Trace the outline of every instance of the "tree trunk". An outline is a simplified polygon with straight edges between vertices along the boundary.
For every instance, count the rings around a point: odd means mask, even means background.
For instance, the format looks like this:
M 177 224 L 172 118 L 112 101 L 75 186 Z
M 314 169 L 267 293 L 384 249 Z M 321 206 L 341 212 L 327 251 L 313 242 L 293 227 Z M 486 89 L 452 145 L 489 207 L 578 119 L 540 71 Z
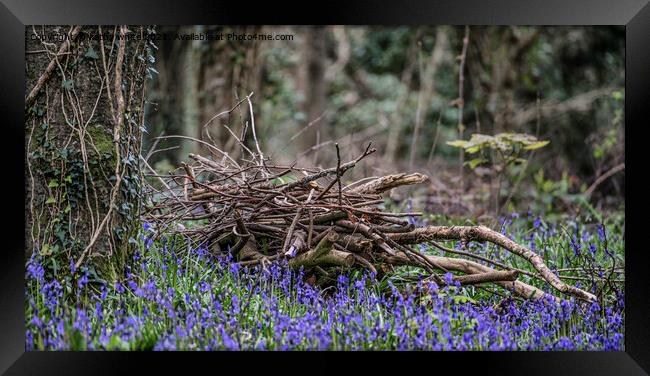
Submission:
M 414 164 L 418 148 L 418 138 L 420 129 L 426 122 L 432 99 L 435 93 L 435 76 L 446 52 L 448 43 L 446 30 L 442 27 L 438 26 L 436 32 L 435 46 L 428 61 L 425 66 L 421 66 L 419 70 L 420 78 L 420 89 L 418 95 L 418 107 L 417 107 L 409 160 L 409 169 L 413 169 Z
M 181 135 L 196 138 L 211 143 L 237 157 L 239 147 L 224 126 L 229 126 L 238 137 L 242 136 L 245 122 L 250 122 L 247 107 L 243 106 L 234 112 L 215 118 L 214 116 L 230 109 L 240 100 L 253 91 L 257 99 L 263 96 L 260 90 L 263 65 L 260 52 L 265 42 L 254 39 L 234 39 L 232 35 L 251 36 L 262 32 L 261 26 L 162 26 L 158 33 L 166 35 L 168 39 L 157 42 L 159 57 L 155 64 L 159 73 L 151 83 L 152 110 L 148 115 L 148 120 L 155 129 L 150 136 L 155 137 L 163 131 L 168 135 Z M 209 154 L 209 150 L 203 148 L 195 142 L 171 138 L 161 140 L 157 145 L 157 149 L 165 149 L 175 146 L 181 147 L 156 154 L 149 162 L 153 165 L 165 159 L 169 162 L 168 166 L 177 165 L 192 153 L 202 153 Z M 202 34 L 223 35 L 225 39 L 203 40 L 185 39 L 181 37 Z M 260 109 L 257 105 L 255 116 L 258 117 Z
M 214 119 L 217 114 L 230 110 L 233 106 L 252 92 L 259 102 L 264 94 L 260 92 L 261 82 L 261 74 L 263 65 L 260 59 L 261 48 L 265 42 L 258 40 L 230 40 L 229 39 L 210 41 L 209 48 L 205 48 L 201 57 L 203 61 L 200 77 L 201 84 L 200 89 L 201 103 L 200 124 L 194 136 L 208 142 L 214 142 L 217 147 L 230 153 L 236 158 L 241 149 L 224 125 L 228 126 L 241 140 L 250 146 L 251 132 L 251 121 L 245 100 L 239 109 Z M 259 34 L 262 30 L 261 26 L 230 26 L 206 30 L 213 33 L 220 33 L 225 36 L 232 34 L 241 36 Z M 260 107 L 255 105 L 255 118 L 259 118 Z M 209 123 L 205 128 L 202 126 Z
M 197 26 L 162 26 L 157 31 L 166 38 L 156 42 L 157 49 L 156 69 L 158 73 L 151 82 L 149 90 L 150 105 L 147 118 L 152 128 L 149 137 L 156 137 L 164 133 L 168 135 L 179 135 L 195 137 L 200 120 L 198 113 L 198 93 L 199 71 L 201 64 L 199 50 L 196 45 L 201 41 L 185 40 L 175 37 L 199 31 Z M 157 154 L 148 162 L 153 166 L 159 168 L 158 163 L 166 161 L 168 166 L 179 164 L 190 153 L 195 153 L 199 150 L 194 142 L 184 141 L 180 142 L 175 139 L 161 139 L 156 145 L 157 149 L 168 149 Z M 155 140 L 145 140 L 145 148 L 150 148 Z
M 26 31 L 26 77 L 27 83 L 26 106 L 26 253 L 39 252 L 51 271 L 59 273 L 78 267 L 90 260 L 97 268 L 112 267 L 114 272 L 120 272 L 138 230 L 141 188 L 141 175 L 139 167 L 144 100 L 144 82 L 150 53 L 147 28 L 140 26 L 95 27 L 65 26 L 27 26 Z M 38 40 L 37 35 L 68 36 L 54 40 Z
M 302 105 L 302 111 L 306 117 L 306 123 L 310 123 L 322 115 L 325 109 L 326 101 L 326 85 L 325 76 L 326 54 L 326 30 L 324 26 L 309 26 L 304 29 L 301 62 L 299 74 L 298 87 L 304 98 Z M 306 149 L 315 145 L 319 140 L 323 140 L 323 134 L 319 134 L 323 126 L 324 119 L 321 119 L 318 123 L 311 127 L 302 134 L 303 148 Z M 315 159 L 319 155 L 316 152 Z M 317 164 L 317 160 L 313 163 Z

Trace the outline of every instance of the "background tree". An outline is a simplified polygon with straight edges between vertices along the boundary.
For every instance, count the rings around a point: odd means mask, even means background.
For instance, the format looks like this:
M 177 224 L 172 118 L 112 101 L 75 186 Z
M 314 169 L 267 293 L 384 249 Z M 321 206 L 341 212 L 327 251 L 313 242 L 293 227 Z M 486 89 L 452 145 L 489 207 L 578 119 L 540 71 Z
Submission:
M 165 35 L 167 39 L 156 41 L 157 51 L 156 67 L 157 73 L 151 83 L 147 121 L 150 126 L 150 137 L 146 143 L 146 147 L 152 146 L 155 137 L 162 135 L 183 135 L 207 141 L 211 138 L 217 143 L 231 143 L 223 147 L 237 153 L 236 148 L 232 148 L 232 139 L 224 125 L 233 127 L 243 125 L 246 120 L 247 113 L 238 111 L 219 118 L 212 118 L 217 114 L 230 109 L 241 99 L 253 92 L 256 98 L 262 95 L 257 92 L 260 87 L 261 74 L 264 67 L 260 53 L 262 45 L 259 40 L 228 40 L 227 35 L 255 35 L 262 32 L 261 26 L 164 26 L 157 29 L 158 33 Z M 169 138 L 158 141 L 157 149 L 170 149 L 163 151 L 152 160 L 152 165 L 160 161 L 162 170 L 186 157 L 188 153 L 197 151 L 195 142 L 181 142 Z M 223 35 L 224 40 L 200 40 L 191 38 L 200 34 Z M 238 132 L 244 132 L 243 126 Z
M 301 60 L 297 86 L 302 96 L 301 109 L 305 115 L 308 122 L 312 122 L 322 116 L 326 107 L 326 91 L 325 68 L 327 64 L 326 47 L 327 35 L 325 26 L 309 26 L 304 28 L 302 33 L 303 39 L 301 49 Z M 305 149 L 318 143 L 321 129 L 327 130 L 322 126 L 325 120 L 319 120 L 317 124 L 304 132 L 302 136 L 302 144 Z
M 459 138 L 459 123 L 464 129 L 462 138 L 468 140 L 471 134 L 525 133 L 553 141 L 549 146 L 536 152 L 532 159 L 512 173 L 521 184 L 504 180 L 503 190 L 518 188 L 509 201 L 512 205 L 526 207 L 547 193 L 538 188 L 555 184 L 566 177 L 567 194 L 589 193 L 592 204 L 615 208 L 621 205 L 624 192 L 624 110 L 624 29 L 620 27 L 573 27 L 475 26 L 469 27 L 405 26 L 393 27 L 359 26 L 307 27 L 303 26 L 231 27 L 192 27 L 193 32 L 265 34 L 293 37 L 289 39 L 200 41 L 158 41 L 158 76 L 152 83 L 147 150 L 161 132 L 205 138 L 207 129 L 219 147 L 238 157 L 242 150 L 225 128 L 226 124 L 250 147 L 251 137 L 244 132 L 250 114 L 244 106 L 214 120 L 203 130 L 202 126 L 213 117 L 231 108 L 252 91 L 257 133 L 276 162 L 318 162 L 322 167 L 336 162 L 327 151 L 338 141 L 345 159 L 361 153 L 364 140 L 373 140 L 378 151 L 353 177 L 412 170 L 433 175 L 428 202 L 450 201 L 451 205 L 427 207 L 432 211 L 453 212 L 452 206 L 468 215 L 470 201 L 488 200 L 484 193 L 498 189 L 481 177 L 490 173 L 481 167 L 471 170 L 463 166 L 460 151 L 445 144 Z M 157 144 L 161 152 L 151 156 L 151 164 L 162 172 L 186 157 L 193 142 L 166 139 Z M 464 61 L 462 92 L 463 105 L 460 109 L 460 62 Z M 544 178 L 533 184 L 532 176 L 544 168 Z M 190 29 L 166 28 L 171 33 L 189 33 Z M 567 206 L 558 194 L 552 205 Z M 468 38 L 465 59 L 461 59 L 466 32 Z M 457 183 L 464 172 L 463 184 Z M 466 195 L 472 200 L 459 200 Z

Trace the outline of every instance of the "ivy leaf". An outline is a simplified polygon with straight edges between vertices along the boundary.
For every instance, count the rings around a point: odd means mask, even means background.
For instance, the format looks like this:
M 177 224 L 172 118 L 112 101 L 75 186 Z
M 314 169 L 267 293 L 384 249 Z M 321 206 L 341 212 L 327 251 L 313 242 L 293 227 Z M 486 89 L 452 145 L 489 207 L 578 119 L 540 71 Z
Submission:
M 50 188 L 54 188 L 59 187 L 59 183 L 55 180 L 53 179 L 49 181 L 48 186 Z
M 64 80 L 62 83 L 62 87 L 66 90 L 71 90 L 73 86 L 73 80 Z
M 92 46 L 91 45 L 84 56 L 91 59 L 98 59 L 99 57 L 98 55 Z
M 67 232 L 63 230 L 60 230 L 56 232 L 56 234 L 57 238 L 62 242 L 60 243 L 64 243 L 66 242 L 66 238 Z
M 47 256 L 51 254 L 50 248 L 49 244 L 44 244 L 41 249 L 41 252 L 40 252 L 42 256 Z
M 51 196 L 46 200 L 45 204 L 52 204 L 56 203 L 56 199 L 52 196 Z
M 549 141 L 540 141 L 528 145 L 523 148 L 526 150 L 535 150 L 543 147 L 549 144 L 551 142 Z

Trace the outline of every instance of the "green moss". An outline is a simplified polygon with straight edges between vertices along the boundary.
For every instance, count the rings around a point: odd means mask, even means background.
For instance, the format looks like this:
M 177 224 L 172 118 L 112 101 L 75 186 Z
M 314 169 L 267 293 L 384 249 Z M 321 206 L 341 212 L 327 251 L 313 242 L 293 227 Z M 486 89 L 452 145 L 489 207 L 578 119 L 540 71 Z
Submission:
M 89 126 L 86 130 L 88 134 L 92 139 L 92 141 L 97 149 L 101 153 L 113 153 L 114 149 L 112 135 L 110 135 L 102 125 L 98 124 L 94 124 Z
M 91 145 L 87 145 L 88 156 L 91 161 L 91 170 L 94 164 L 98 169 L 102 165 L 106 174 L 111 174 L 115 168 L 115 150 L 112 136 L 102 124 L 91 124 L 86 130 L 88 138 L 87 142 L 92 142 L 94 149 Z M 106 170 L 106 165 L 109 169 Z

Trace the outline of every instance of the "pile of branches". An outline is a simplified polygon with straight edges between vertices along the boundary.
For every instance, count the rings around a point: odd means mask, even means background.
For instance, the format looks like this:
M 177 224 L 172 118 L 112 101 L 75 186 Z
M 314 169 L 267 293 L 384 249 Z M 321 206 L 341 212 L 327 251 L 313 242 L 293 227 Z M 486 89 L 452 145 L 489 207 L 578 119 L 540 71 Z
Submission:
M 362 268 L 380 274 L 390 272 L 396 266 L 406 265 L 419 268 L 435 283 L 442 286 L 449 282 L 442 275 L 453 271 L 453 282 L 462 285 L 493 283 L 525 299 L 538 299 L 546 295 L 542 290 L 517 279 L 523 273 L 546 282 L 560 293 L 587 301 L 596 301 L 595 295 L 564 282 L 548 268 L 540 256 L 500 233 L 483 226 L 416 226 L 407 219 L 422 213 L 388 212 L 383 209 L 383 194 L 397 187 L 426 182 L 428 177 L 419 173 L 390 175 L 376 178 L 365 178 L 344 186 L 342 180 L 344 174 L 375 151 L 370 145 L 355 159 L 342 164 L 337 144 L 337 165 L 328 169 L 303 168 L 292 165 L 276 165 L 263 155 L 256 141 L 257 152 L 253 152 L 239 140 L 241 146 L 251 157 L 238 162 L 212 144 L 197 140 L 209 148 L 210 157 L 190 154 L 190 163 L 183 162 L 177 170 L 167 175 L 153 174 L 162 184 L 152 205 L 148 208 L 145 219 L 157 227 L 159 234 L 180 233 L 216 254 L 230 254 L 232 261 L 242 266 L 264 265 L 274 260 L 285 259 L 291 268 L 304 268 L 309 275 L 318 276 L 317 284 L 333 280 L 343 269 Z M 461 241 L 465 246 L 471 242 L 490 242 L 526 260 L 537 272 L 530 272 L 487 259 L 466 250 L 449 249 L 437 242 L 450 240 Z M 447 257 L 424 254 L 416 246 L 423 243 L 430 244 L 448 253 L 455 253 L 466 258 Z M 483 262 L 470 261 L 469 257 Z

